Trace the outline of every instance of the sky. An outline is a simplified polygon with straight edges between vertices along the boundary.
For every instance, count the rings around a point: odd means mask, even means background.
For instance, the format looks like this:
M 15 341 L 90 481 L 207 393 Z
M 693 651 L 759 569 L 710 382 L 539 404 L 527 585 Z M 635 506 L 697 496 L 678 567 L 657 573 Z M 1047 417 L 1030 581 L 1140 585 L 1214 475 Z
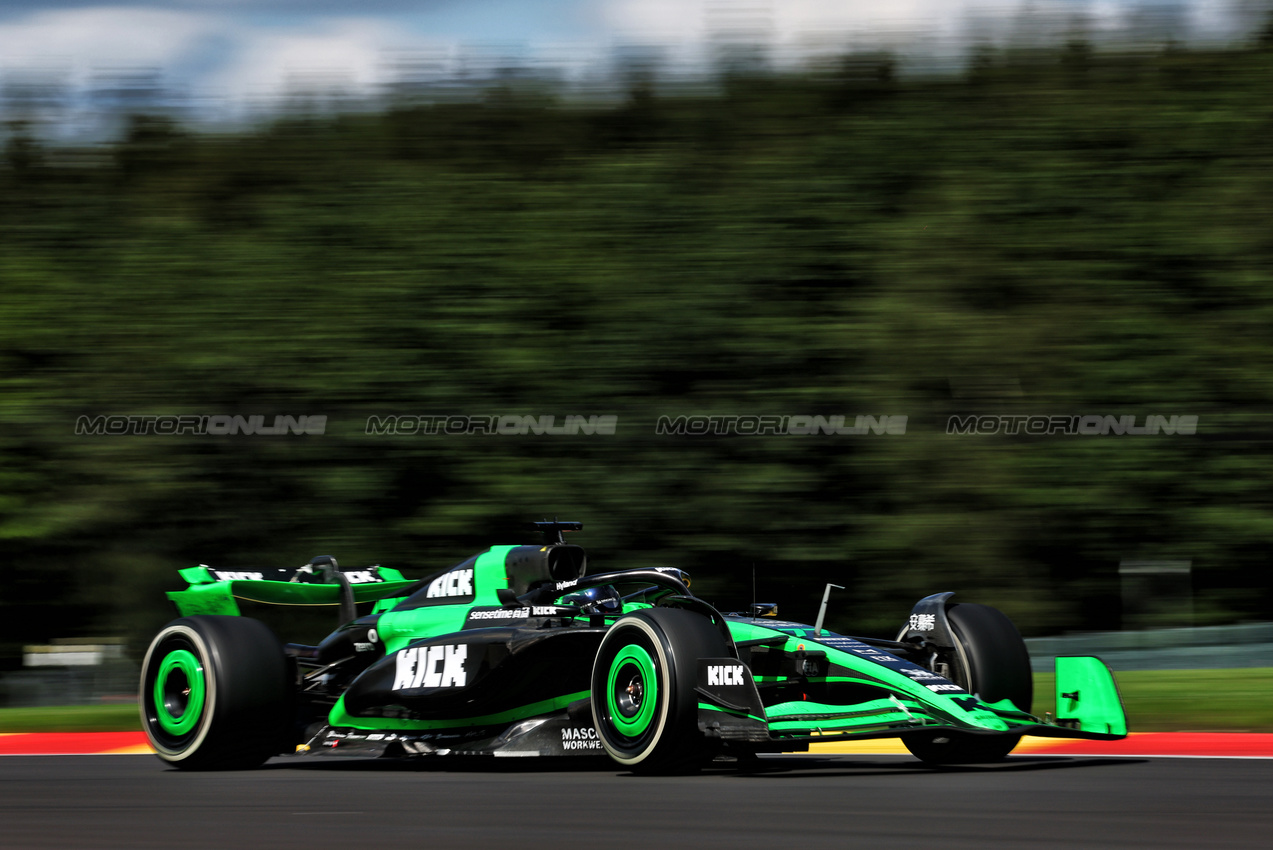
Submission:
M 614 67 L 615 56 L 635 50 L 659 56 L 664 66 L 685 71 L 707 69 L 723 43 L 763 43 L 774 63 L 792 63 L 851 49 L 891 48 L 916 67 L 958 54 L 972 40 L 1003 40 L 1022 30 L 1022 20 L 1047 20 L 1061 30 L 1079 14 L 1097 34 L 1121 32 L 1146 8 L 1163 12 L 1196 38 L 1224 38 L 1243 25 L 1242 14 L 1267 0 L 484 0 L 0 0 L 0 82 L 10 93 L 34 79 L 54 80 L 70 91 L 160 89 L 210 110 L 268 103 L 301 91 L 331 90 L 359 96 L 374 93 L 405 75 L 479 75 L 508 62 L 552 71 L 565 80 L 600 79 Z

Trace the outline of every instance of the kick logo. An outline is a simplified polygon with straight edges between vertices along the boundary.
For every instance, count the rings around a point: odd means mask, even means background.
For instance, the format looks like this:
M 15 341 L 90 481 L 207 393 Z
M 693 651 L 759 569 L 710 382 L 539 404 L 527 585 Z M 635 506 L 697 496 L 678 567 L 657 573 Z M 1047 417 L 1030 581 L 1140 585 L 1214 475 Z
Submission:
M 450 571 L 434 580 L 430 585 L 426 594 L 426 598 L 458 597 L 473 596 L 473 569 L 468 569 Z
M 708 665 L 708 686 L 725 686 L 744 685 L 743 665 Z
M 350 584 L 373 583 L 383 582 L 383 579 L 377 574 L 369 570 L 362 570 L 360 571 L 345 571 L 344 574 Z
M 467 683 L 467 675 L 464 665 L 467 655 L 467 645 L 435 645 L 429 646 L 410 647 L 399 652 L 396 657 L 396 673 L 392 690 L 447 687 L 464 687 Z
M 226 581 L 237 580 L 262 580 L 264 575 L 260 572 L 248 571 L 223 571 L 213 570 L 212 573 L 218 580 Z

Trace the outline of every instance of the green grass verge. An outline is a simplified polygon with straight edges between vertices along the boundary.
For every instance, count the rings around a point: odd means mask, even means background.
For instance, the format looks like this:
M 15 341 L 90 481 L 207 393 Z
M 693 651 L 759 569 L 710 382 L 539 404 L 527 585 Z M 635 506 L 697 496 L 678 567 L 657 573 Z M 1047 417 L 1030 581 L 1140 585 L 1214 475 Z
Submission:
M 1273 731 L 1273 667 L 1231 670 L 1145 671 L 1117 673 L 1116 678 L 1127 710 L 1131 731 Z M 140 730 L 136 705 L 117 705 L 0 709 L 0 733 L 47 731 L 117 731 Z M 1051 674 L 1036 674 L 1034 712 L 1055 712 L 1055 677 Z
M 0 733 L 37 732 L 120 731 L 141 730 L 137 705 L 133 704 L 113 704 L 107 705 L 42 707 L 30 708 L 0 708 Z
M 1273 668 L 1245 668 L 1229 670 L 1199 670 L 1131 671 L 1114 674 L 1127 712 L 1130 731 L 1252 731 L 1273 732 Z M 1035 674 L 1034 713 L 1055 712 L 1055 676 L 1051 674 Z

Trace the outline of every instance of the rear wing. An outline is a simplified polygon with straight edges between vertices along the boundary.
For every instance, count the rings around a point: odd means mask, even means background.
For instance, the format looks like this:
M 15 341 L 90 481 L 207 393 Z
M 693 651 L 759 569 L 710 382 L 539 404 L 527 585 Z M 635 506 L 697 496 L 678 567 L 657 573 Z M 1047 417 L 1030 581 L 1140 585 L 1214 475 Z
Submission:
M 238 616 L 240 612 L 236 599 L 266 604 L 303 607 L 318 606 L 350 606 L 355 603 L 370 602 L 393 597 L 416 581 L 405 579 L 398 570 L 378 566 L 342 571 L 313 572 L 310 565 L 289 569 L 226 569 L 201 566 L 180 570 L 180 576 L 190 584 L 188 590 L 168 592 L 167 597 L 174 602 L 181 616 L 205 614 Z

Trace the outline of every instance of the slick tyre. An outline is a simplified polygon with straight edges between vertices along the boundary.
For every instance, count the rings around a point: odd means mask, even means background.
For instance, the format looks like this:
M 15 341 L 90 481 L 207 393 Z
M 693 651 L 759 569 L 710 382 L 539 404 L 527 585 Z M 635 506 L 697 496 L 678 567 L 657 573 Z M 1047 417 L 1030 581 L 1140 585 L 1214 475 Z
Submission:
M 177 619 L 163 628 L 150 646 L 143 661 L 139 702 L 143 727 L 159 758 L 176 768 L 192 770 L 246 769 L 256 767 L 285 747 L 292 710 L 292 689 L 288 663 L 277 637 L 260 621 L 233 616 L 196 616 Z
M 591 701 L 594 723 L 605 751 L 618 763 L 639 773 L 685 773 L 699 769 L 710 753 L 698 728 L 696 687 L 698 658 L 718 658 L 730 655 L 724 639 L 704 616 L 684 609 L 656 608 L 641 610 L 620 618 L 606 634 L 597 653 L 592 672 Z
M 958 644 L 949 659 L 952 681 L 990 704 L 1007 698 L 1019 710 L 1029 712 L 1032 706 L 1033 682 L 1028 651 L 1017 629 L 1008 617 L 995 608 L 979 604 L 957 603 L 947 607 L 947 617 Z M 951 733 L 931 733 L 904 737 L 903 741 L 912 754 L 926 762 L 937 764 L 965 764 L 996 761 L 1008 755 L 1020 740 L 1019 736 L 984 735 Z

